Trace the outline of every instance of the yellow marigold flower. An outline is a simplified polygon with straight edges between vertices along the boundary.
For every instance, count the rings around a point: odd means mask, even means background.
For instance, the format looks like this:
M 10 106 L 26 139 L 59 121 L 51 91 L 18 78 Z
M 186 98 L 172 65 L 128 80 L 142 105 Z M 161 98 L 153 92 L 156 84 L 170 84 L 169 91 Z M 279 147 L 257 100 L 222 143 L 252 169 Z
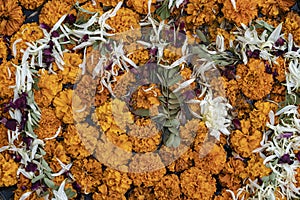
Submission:
M 0 164 L 1 162 L 0 171 L 0 187 L 6 187 L 15 185 L 17 182 L 17 176 L 18 164 L 13 160 L 9 154 L 4 153 L 0 153 Z
M 294 12 L 289 12 L 285 18 L 285 21 L 283 25 L 283 29 L 285 33 L 285 35 L 288 35 L 290 33 L 293 35 L 293 39 L 295 43 L 299 45 L 300 43 L 300 17 L 298 13 Z
M 263 14 L 271 17 L 271 16 L 275 17 L 279 15 L 279 14 L 283 14 L 283 12 L 286 12 L 290 10 L 290 6 L 291 8 L 295 3 L 297 1 L 293 0 L 260 0 L 258 3 L 258 5 L 261 9 L 261 11 Z
M 125 194 L 130 187 L 131 187 L 132 181 L 128 176 L 127 173 L 120 172 L 114 169 L 110 168 L 106 168 L 106 170 L 104 171 L 102 180 L 106 185 L 108 187 L 109 193 L 115 192 L 121 194 Z
M 180 176 L 180 184 L 182 191 L 182 192 L 187 198 L 194 199 L 211 199 L 214 194 L 216 190 L 216 181 L 210 174 L 203 171 L 196 167 L 193 167 L 183 172 Z
M 98 16 L 103 14 L 103 10 L 99 3 L 96 3 L 94 6 L 93 3 L 90 1 L 81 6 L 84 9 L 91 12 L 98 13 Z M 93 15 L 82 12 L 79 12 L 78 14 L 77 12 L 77 18 L 81 18 L 82 17 L 87 20 Z
M 154 84 L 150 84 L 149 86 L 140 86 L 137 90 L 132 96 L 132 105 L 134 109 L 151 109 L 149 108 L 153 106 L 157 105 L 156 106 L 160 105 L 160 100 L 159 102 L 158 96 L 161 96 L 161 93 L 159 88 Z M 148 91 L 149 88 L 153 88 L 152 89 Z
M 15 68 L 12 64 L 11 61 L 4 61 L 0 66 L 0 78 L 1 82 L 0 85 L 0 98 L 6 99 L 10 99 L 13 95 L 13 88 L 10 88 L 10 87 L 15 85 Z
M 116 146 L 122 149 L 123 150 L 130 152 L 132 151 L 132 141 L 130 141 L 130 139 L 127 134 L 117 126 L 116 125 L 112 125 L 109 130 L 105 133 L 109 141 L 113 143 Z
M 197 128 L 196 134 L 195 138 L 193 142 L 193 149 L 198 153 L 200 153 L 204 142 L 207 141 L 208 137 L 209 137 L 209 133 L 207 128 L 204 122 L 199 120 L 196 120 L 199 122 L 193 126 L 193 128 Z M 188 128 L 187 130 L 189 130 Z
M 133 184 L 136 186 L 141 186 L 142 184 L 147 187 L 153 186 L 162 179 L 166 172 L 166 170 L 158 154 L 136 154 L 132 159 L 129 165 L 129 171 L 133 173 L 129 173 L 129 177 L 133 180 Z
M 104 164 L 108 166 L 110 166 L 115 169 L 122 169 L 127 168 L 126 166 L 131 158 L 132 154 L 132 153 L 120 148 L 114 144 L 110 141 L 108 139 L 105 135 L 102 135 L 100 140 L 98 140 L 95 153 L 95 157 Z
M 0 0 L 0 34 L 9 36 L 11 35 L 18 30 L 23 23 L 25 19 L 24 15 L 23 15 L 21 6 L 18 5 L 18 1 L 6 0 Z
M 262 134 L 260 131 L 253 129 L 249 129 L 251 128 L 251 124 L 249 120 L 241 120 L 241 124 L 242 130 L 235 130 L 230 136 L 230 142 L 232 146 L 233 149 L 240 155 L 244 157 L 248 157 L 252 155 L 252 151 L 257 148 L 260 147 L 260 142 L 262 139 Z
M 60 80 L 56 74 L 51 74 L 46 70 L 39 70 L 39 72 L 38 72 L 40 76 L 38 82 L 38 86 L 39 90 L 36 90 L 35 93 L 35 100 L 40 107 L 48 107 L 51 103 L 54 98 L 62 89 L 62 85 L 60 81 L 58 80 Z
M 246 25 L 248 25 L 250 21 L 252 21 L 256 16 L 257 18 L 258 14 L 257 1 L 250 1 L 236 0 L 236 9 L 234 9 L 233 4 L 232 6 L 231 0 L 224 0 L 223 4 L 222 13 L 223 13 L 225 18 L 234 22 L 239 26 L 242 23 Z
M 275 80 L 276 79 L 280 82 L 284 82 L 286 79 L 285 73 L 287 68 L 287 66 L 284 59 L 282 57 L 278 57 L 276 61 L 277 63 L 272 66 L 272 71 L 276 71 L 277 72 L 277 76 L 275 76 Z
M 208 150 L 208 154 L 206 155 L 196 155 L 195 162 L 195 166 L 201 169 L 209 172 L 213 174 L 217 174 L 224 168 L 226 161 L 226 153 L 223 147 L 219 145 L 215 144 L 212 146 L 214 147 L 210 147 L 207 145 L 206 144 L 204 148 L 209 148 Z
M 62 120 L 64 123 L 71 124 L 74 122 L 73 114 L 72 103 L 73 90 L 69 89 L 61 91 L 55 98 L 54 97 L 53 104 L 55 108 L 55 113 L 58 119 Z
M 37 23 L 29 23 L 21 26 L 20 30 L 13 35 L 11 39 L 11 47 L 10 47 L 13 53 L 13 45 L 17 39 L 22 39 L 21 41 L 16 44 L 16 49 L 17 51 L 16 58 L 21 59 L 23 54 L 21 53 L 21 49 L 25 51 L 28 47 L 26 43 L 27 42 L 33 42 L 44 37 L 44 35 L 41 29 Z
M 0 59 L 6 60 L 7 56 L 7 49 L 6 44 L 3 38 L 0 38 Z
M 71 169 L 71 172 L 74 177 L 76 181 L 81 187 L 81 192 L 85 193 L 89 193 L 94 192 L 99 185 L 100 185 L 102 177 L 102 164 L 95 159 L 92 158 L 88 159 L 79 160 L 74 161 L 73 165 Z
M 179 199 L 180 199 L 180 193 L 181 195 L 179 183 L 180 183 L 178 176 L 174 174 L 170 174 L 163 177 L 161 181 L 157 184 L 155 185 L 154 189 L 154 193 L 157 199 L 165 200 L 174 199 L 172 200 Z
M 163 147 L 160 152 L 161 159 L 162 159 L 165 164 L 170 164 L 167 166 L 170 171 L 175 172 L 181 172 L 188 169 L 193 166 L 194 166 L 194 159 L 196 155 L 195 156 L 196 153 L 191 149 L 182 149 L 180 146 L 181 151 L 175 150 L 176 151 L 178 151 L 174 153 L 174 151 L 174 149 Z M 184 153 L 182 152 L 184 150 L 186 151 Z M 174 161 L 171 163 L 169 162 Z
M 268 115 L 271 110 L 272 110 L 275 112 L 277 109 L 277 105 L 273 103 L 269 102 L 263 102 L 259 101 L 254 104 L 254 108 L 255 107 L 252 112 L 251 110 L 250 117 L 251 125 L 254 130 L 256 129 L 259 130 L 265 130 L 266 124 L 269 120 L 269 116 Z
M 45 0 L 19 0 L 20 4 L 25 8 L 28 9 L 33 10 L 40 6 L 44 3 Z
M 236 73 L 237 77 L 238 75 L 237 81 L 239 85 L 239 87 L 245 95 L 249 98 L 253 100 L 259 100 L 261 99 L 271 92 L 272 88 L 272 86 L 274 82 L 272 74 L 269 74 L 265 72 L 265 65 L 263 61 L 256 59 L 250 59 L 247 65 L 242 64 L 238 65 Z
M 136 200 L 138 196 L 138 199 L 140 200 L 144 200 L 155 199 L 155 196 L 153 192 L 151 187 L 145 187 L 141 186 L 143 187 L 138 187 L 134 188 L 132 192 L 130 192 L 129 197 L 128 199 L 131 200 Z
M 148 14 L 148 2 L 150 1 L 146 0 L 141 0 L 137 1 L 133 0 L 128 0 L 126 3 L 126 4 L 128 7 L 132 7 L 133 9 L 134 10 L 140 14 L 144 14 L 144 15 Z M 154 5 L 152 4 L 156 4 L 156 0 L 152 0 L 154 1 L 151 1 L 151 13 L 153 13 L 155 9 Z
M 117 97 L 121 97 L 127 94 L 130 87 L 135 85 L 136 83 L 136 79 L 134 74 L 132 73 L 128 73 L 124 72 L 126 73 L 122 75 L 120 75 L 117 77 L 117 81 L 112 85 L 112 88 L 114 93 Z
M 63 133 L 65 146 L 66 147 L 67 155 L 68 153 L 71 157 L 81 159 L 90 156 L 93 152 L 95 148 L 97 143 L 97 139 L 98 135 L 97 134 L 97 130 L 93 129 L 94 128 L 89 129 L 89 127 L 83 127 L 85 126 L 89 126 L 85 124 L 81 125 L 82 124 L 78 125 L 69 125 L 66 132 Z
M 107 20 L 107 24 L 111 26 L 113 28 L 112 33 L 122 33 L 127 31 L 131 31 L 134 29 L 135 31 L 131 32 L 135 34 L 135 35 L 128 34 L 128 36 L 135 38 L 139 38 L 141 34 L 140 31 L 139 16 L 137 13 L 130 9 L 126 8 L 120 8 L 117 12 L 116 16 L 113 17 Z
M 246 169 L 247 175 L 251 180 L 254 180 L 259 177 L 262 178 L 260 177 L 268 176 L 272 171 L 270 168 L 266 167 L 263 163 L 264 159 L 260 157 L 261 156 L 257 153 L 255 154 L 250 156 L 250 160 L 248 161 L 248 165 Z
M 95 107 L 98 107 L 103 105 L 108 99 L 110 94 L 107 88 L 103 88 L 103 91 L 101 91 L 101 90 L 98 86 L 96 92 L 96 93 L 94 97 L 94 103 Z
M 165 48 L 163 52 L 163 59 L 166 63 L 171 64 L 177 60 L 182 57 L 182 55 L 181 48 L 177 48 L 172 46 L 168 46 L 170 47 Z
M 2 124 L 0 127 L 0 147 L 2 147 L 8 145 L 8 139 L 7 130 L 8 132 L 7 128 L 5 128 Z
M 39 122 L 39 126 L 34 131 L 38 137 L 39 139 L 49 138 L 55 135 L 58 129 L 61 125 L 61 121 L 57 119 L 55 113 L 52 108 L 50 108 L 44 107 L 46 108 L 41 108 L 41 118 Z
M 79 68 L 79 66 L 82 62 L 81 55 L 80 55 L 76 53 L 71 53 L 67 52 L 63 54 L 63 59 L 65 63 L 64 67 L 63 65 L 64 70 L 60 70 L 54 62 L 53 65 L 53 69 L 57 74 L 62 81 L 63 84 L 70 83 L 74 84 L 77 79 L 80 74 L 81 76 L 81 68 Z
M 48 1 L 43 7 L 39 16 L 39 23 L 43 23 L 51 27 L 65 14 L 69 13 L 71 9 L 71 5 L 64 1 L 56 0 L 50 0 L 52 1 Z M 75 12 L 75 10 L 73 10 L 72 13 L 73 15 Z
M 185 9 L 188 15 L 186 18 L 187 23 L 191 25 L 195 28 L 206 23 L 208 24 L 213 21 L 216 17 L 216 13 L 218 13 L 219 9 L 218 7 L 217 0 L 190 0 L 187 5 L 187 8 Z
M 132 143 L 133 147 L 134 152 L 152 152 L 157 149 L 157 148 L 161 141 L 161 132 L 157 129 L 155 124 L 149 119 L 138 119 L 134 124 L 130 125 L 129 126 L 129 130 L 127 134 L 128 134 L 130 138 L 129 138 Z

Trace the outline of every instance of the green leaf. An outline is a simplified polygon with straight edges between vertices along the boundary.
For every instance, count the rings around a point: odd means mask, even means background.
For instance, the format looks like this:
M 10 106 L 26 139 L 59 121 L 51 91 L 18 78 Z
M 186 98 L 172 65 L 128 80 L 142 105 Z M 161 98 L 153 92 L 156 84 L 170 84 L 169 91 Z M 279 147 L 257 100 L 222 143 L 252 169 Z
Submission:
M 199 40 L 203 41 L 205 43 L 209 43 L 209 41 L 203 33 L 203 32 L 198 29 L 196 31 L 197 36 L 201 39 Z
M 136 109 L 138 110 L 134 110 L 133 112 L 135 115 L 147 117 L 150 116 L 150 111 L 147 109 Z
M 175 135 L 171 134 L 171 136 L 170 134 L 168 138 L 165 143 L 165 144 L 167 147 L 171 147 L 172 146 L 174 141 Z
M 164 124 L 164 127 L 169 127 L 167 128 L 172 127 L 179 127 L 180 123 L 178 119 L 169 119 L 171 120 L 167 120 Z
M 35 177 L 31 180 L 31 183 L 34 183 L 44 178 L 46 176 L 43 174 L 41 174 Z
M 168 129 L 171 133 L 176 135 L 179 134 L 179 129 L 174 127 L 169 127 Z
M 70 188 L 69 188 L 65 190 L 66 196 L 67 194 L 68 199 L 71 199 L 75 197 L 76 196 L 76 192 L 75 192 Z
M 42 179 L 44 180 L 44 182 L 49 188 L 56 189 L 57 187 L 53 181 L 47 178 Z
M 175 136 L 174 139 L 173 143 L 173 147 L 176 148 L 180 145 L 181 138 L 179 136 Z
M 170 10 L 168 9 L 168 5 L 164 4 L 162 6 L 157 9 L 156 10 L 155 12 L 160 16 L 162 20 L 164 20 L 170 17 Z

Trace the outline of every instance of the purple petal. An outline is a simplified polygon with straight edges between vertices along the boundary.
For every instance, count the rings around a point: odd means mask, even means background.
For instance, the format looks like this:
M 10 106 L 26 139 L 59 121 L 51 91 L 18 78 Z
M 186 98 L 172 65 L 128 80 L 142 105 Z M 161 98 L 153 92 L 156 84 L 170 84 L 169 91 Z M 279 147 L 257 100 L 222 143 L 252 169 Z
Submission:
M 285 41 L 283 38 L 279 38 L 275 43 L 275 45 L 276 47 L 281 46 L 283 46 Z
M 241 130 L 241 123 L 239 119 L 236 118 L 232 120 L 233 126 L 234 124 L 235 129 L 240 130 Z
M 76 19 L 75 15 L 71 14 L 68 14 L 65 20 L 65 23 L 72 24 L 74 24 L 76 20 Z
M 80 191 L 81 190 L 81 186 L 76 182 L 73 182 L 72 184 L 73 188 L 77 191 Z
M 5 127 L 10 130 L 15 131 L 17 127 L 18 123 L 17 120 L 13 119 L 8 119 L 6 123 L 5 122 Z
M 85 34 L 82 38 L 82 42 L 87 42 L 89 38 L 89 35 Z
M 281 134 L 280 133 L 279 138 L 290 138 L 293 134 L 293 132 L 286 132 Z
M 298 161 L 300 161 L 300 151 L 298 151 L 295 155 Z
M 28 162 L 26 167 L 25 168 L 26 171 L 29 172 L 35 172 L 37 169 L 37 165 L 35 163 L 29 162 Z
M 32 138 L 30 137 L 23 137 L 22 140 L 24 142 L 28 148 L 29 148 L 32 142 Z
M 294 162 L 290 159 L 290 155 L 288 154 L 284 154 L 283 156 L 279 158 L 278 164 L 288 164 L 290 165 Z
M 51 34 L 52 37 L 59 37 L 59 35 L 58 31 L 53 31 Z
M 34 183 L 33 183 L 31 187 L 31 190 L 35 191 L 36 190 L 40 188 L 41 187 L 41 183 L 42 182 L 38 181 Z
M 52 49 L 50 48 L 46 48 L 48 49 L 44 49 L 43 54 L 44 52 L 44 55 L 48 56 L 52 54 Z
M 47 25 L 43 23 L 41 23 L 40 26 L 41 28 L 47 30 L 49 32 L 51 28 Z

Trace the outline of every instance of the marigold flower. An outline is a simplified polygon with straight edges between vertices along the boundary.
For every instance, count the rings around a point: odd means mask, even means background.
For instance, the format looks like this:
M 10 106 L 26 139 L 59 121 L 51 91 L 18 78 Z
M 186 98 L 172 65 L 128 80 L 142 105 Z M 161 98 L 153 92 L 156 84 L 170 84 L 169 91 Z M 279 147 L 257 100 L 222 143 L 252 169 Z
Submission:
M 114 169 L 108 168 L 103 172 L 103 176 L 102 180 L 106 185 L 108 189 L 108 193 L 116 192 L 117 193 L 121 194 L 125 194 L 130 187 L 131 187 L 132 181 L 128 176 L 127 173 L 120 172 Z
M 216 190 L 216 181 L 210 174 L 203 171 L 196 167 L 193 167 L 183 172 L 180 176 L 180 184 L 182 191 L 182 192 L 187 198 L 196 199 L 211 199 L 214 194 Z
M 273 87 L 272 92 L 270 96 L 270 100 L 271 100 L 278 103 L 283 102 L 285 100 L 285 96 L 286 90 L 285 86 L 281 85 L 282 84 L 278 85 L 276 83 Z
M 0 171 L 0 187 L 6 187 L 15 185 L 17 182 L 17 176 L 18 164 L 11 158 L 9 154 L 5 153 L 0 153 L 0 164 L 1 162 Z
M 58 129 L 61 125 L 61 121 L 57 119 L 57 118 L 53 109 L 44 107 L 46 108 L 41 108 L 41 118 L 39 122 L 39 126 L 35 129 L 35 133 L 40 139 L 49 138 L 53 137 L 56 133 Z
M 238 75 L 237 81 L 239 85 L 239 87 L 245 95 L 249 98 L 253 100 L 259 100 L 261 99 L 271 92 L 272 88 L 272 86 L 274 82 L 272 74 L 269 74 L 265 72 L 265 64 L 263 61 L 256 59 L 250 59 L 247 65 L 243 65 L 243 64 L 238 65 L 236 74 Z
M 165 200 L 174 199 L 179 199 L 181 193 L 179 184 L 180 182 L 178 176 L 174 174 L 170 174 L 163 177 L 159 183 L 155 185 L 154 189 L 154 193 L 157 199 Z
M 247 175 L 251 180 L 253 180 L 259 177 L 262 178 L 260 177 L 268 176 L 272 171 L 270 168 L 266 167 L 263 163 L 264 159 L 260 157 L 260 155 L 256 153 L 256 154 L 250 156 L 250 161 L 248 161 L 248 165 L 246 169 Z
M 143 187 L 138 187 L 134 188 L 132 192 L 130 192 L 129 197 L 128 199 L 131 200 L 136 200 L 138 196 L 139 200 L 142 200 L 155 199 L 155 196 L 152 190 L 154 190 L 150 187 L 145 187 L 141 186 Z
M 159 102 L 158 96 L 161 96 L 161 93 L 159 88 L 154 84 L 150 84 L 150 86 L 141 86 L 133 93 L 132 98 L 132 105 L 134 109 L 150 109 L 150 107 L 160 105 L 160 100 Z M 149 88 L 153 88 L 152 89 L 148 91 Z
M 250 116 L 251 126 L 255 131 L 255 129 L 260 130 L 265 130 L 266 124 L 269 120 L 269 112 L 272 110 L 277 110 L 277 105 L 273 103 L 269 102 L 263 102 L 259 101 L 254 104 L 254 108 L 255 107 L 250 113 Z
M 21 53 L 21 49 L 25 51 L 28 47 L 29 46 L 25 43 L 28 42 L 33 42 L 44 37 L 44 35 L 41 29 L 37 23 L 29 23 L 22 25 L 18 32 L 17 32 L 12 36 L 11 41 L 11 47 L 10 47 L 13 53 L 13 50 L 15 41 L 21 39 L 21 41 L 16 43 L 16 58 L 21 59 L 23 54 Z
M 54 62 L 53 64 L 53 68 L 55 72 L 57 72 L 58 77 L 61 79 L 63 84 L 70 83 L 74 84 L 81 74 L 81 68 L 79 68 L 79 66 L 82 62 L 81 55 L 80 55 L 76 53 L 69 53 L 67 52 L 63 54 L 63 59 L 65 63 L 63 66 L 64 69 L 62 70 L 58 69 L 57 65 Z
M 39 16 L 39 21 L 40 25 L 42 23 L 47 25 L 51 27 L 65 14 L 69 13 L 71 8 L 71 5 L 64 1 L 56 0 L 51 0 L 53 1 L 48 1 L 43 7 Z M 71 12 L 74 14 L 75 12 L 75 10 Z
M 66 132 L 63 133 L 64 141 L 67 153 L 68 154 L 72 157 L 75 158 L 81 159 L 90 156 L 93 152 L 96 146 L 97 140 L 98 135 L 97 134 L 93 128 L 85 130 L 84 128 L 81 128 L 81 126 L 87 126 L 83 124 L 83 125 L 79 124 L 81 125 L 69 125 Z
M 165 175 L 166 171 L 166 170 L 158 154 L 136 154 L 132 159 L 129 165 L 129 171 L 133 173 L 129 173 L 129 177 L 133 180 L 133 184 L 136 186 L 141 186 L 142 184 L 147 187 L 150 186 L 154 186 L 157 182 L 161 180 L 161 178 Z
M 273 74 L 274 73 L 276 73 L 275 79 L 276 79 L 280 82 L 284 82 L 286 80 L 286 76 L 285 75 L 287 67 L 285 61 L 282 57 L 278 57 L 276 61 L 277 63 L 277 64 L 275 63 L 272 67 Z
M 260 142 L 262 139 L 262 134 L 259 130 L 253 129 L 251 129 L 251 124 L 249 120 L 241 120 L 242 131 L 238 130 L 233 131 L 233 132 L 230 137 L 230 142 L 232 146 L 233 149 L 240 155 L 244 157 L 248 157 L 253 154 L 252 151 L 257 148 L 260 147 Z
M 15 67 L 13 66 L 12 65 L 11 61 L 5 61 L 1 64 L 0 65 L 0 77 L 1 81 L 0 88 L 0 97 L 4 99 L 10 99 L 13 95 L 13 88 L 10 88 L 10 87 L 15 85 Z
M 20 3 L 24 8 L 28 9 L 33 10 L 35 9 L 43 4 L 45 0 L 32 0 L 34 1 L 30 0 L 19 0 Z
M 283 25 L 283 29 L 286 35 L 288 35 L 290 32 L 293 36 L 293 39 L 296 44 L 299 45 L 300 43 L 300 17 L 298 13 L 294 12 L 289 12 L 285 18 L 285 21 Z
M 59 92 L 59 94 L 54 98 L 53 103 L 53 104 L 55 108 L 55 113 L 58 119 L 62 120 L 64 123 L 71 124 L 74 122 L 72 106 L 72 102 L 73 90 L 69 89 Z
M 110 7 L 114 7 L 120 2 L 117 0 L 96 0 L 97 3 L 101 3 L 103 6 Z
M 155 124 L 149 119 L 143 120 L 145 119 L 138 119 L 134 124 L 130 125 L 129 124 L 129 129 L 128 133 L 130 141 L 132 141 L 133 148 L 132 149 L 136 152 L 152 152 L 157 149 L 157 148 L 161 141 L 161 132 L 157 129 Z
M 112 33 L 122 33 L 128 31 L 132 31 L 133 34 L 125 34 L 133 38 L 139 38 L 141 34 L 140 29 L 139 19 L 139 15 L 137 13 L 130 9 L 126 8 L 120 8 L 117 12 L 116 16 L 113 17 L 107 20 L 107 24 L 111 26 L 113 28 Z M 134 31 L 131 30 L 133 29 Z
M 210 145 L 206 145 L 202 148 L 208 148 L 208 154 L 206 155 L 200 155 L 195 154 L 195 166 L 201 169 L 209 172 L 213 174 L 217 174 L 224 168 L 226 161 L 226 153 L 223 147 L 216 144 L 214 144 L 213 147 L 208 146 Z
M 109 191 L 109 189 L 106 184 L 103 184 L 98 187 L 98 191 L 93 194 L 92 198 L 95 199 L 107 199 L 107 200 L 111 199 L 126 200 L 126 199 L 125 195 L 114 191 Z
M 6 44 L 3 38 L 0 38 L 0 61 L 1 59 L 6 60 L 7 56 L 7 49 Z
M 289 11 L 291 7 L 295 4 L 296 1 L 294 0 L 261 0 L 258 2 L 258 6 L 261 8 L 261 12 L 265 15 L 276 17 L 277 16 L 280 14 L 282 14 L 285 12 Z
M 185 9 L 188 15 L 186 18 L 187 23 L 192 25 L 193 27 L 197 27 L 206 23 L 208 24 L 216 18 L 216 12 L 217 14 L 219 9 L 218 7 L 217 0 L 209 1 L 211 0 L 190 0 L 187 5 L 187 8 Z
M 143 66 L 150 59 L 149 50 L 145 49 L 134 49 L 134 50 L 132 53 L 130 50 L 130 53 L 128 57 L 130 59 L 138 66 Z
M 19 6 L 17 1 L 5 0 L 1 0 L 0 3 L 0 34 L 6 35 L 10 36 L 11 35 L 18 30 L 23 23 L 25 19 L 25 18 L 22 12 L 22 8 Z
M 225 0 L 223 3 L 222 13 L 224 14 L 224 17 L 234 22 L 239 26 L 242 23 L 246 25 L 248 25 L 250 21 L 252 21 L 258 14 L 257 1 L 248 1 L 236 0 L 236 9 L 234 9 L 230 0 Z
M 191 149 L 186 149 L 190 147 L 187 147 L 183 145 L 186 148 L 182 148 L 180 145 L 177 150 L 171 149 L 173 148 L 162 147 L 160 154 L 162 161 L 166 164 L 168 164 L 167 168 L 171 171 L 174 172 L 181 172 L 188 169 L 193 166 L 194 166 L 194 159 L 196 155 L 195 156 L 196 153 Z M 179 149 L 180 147 L 180 151 Z
M 74 161 L 73 165 L 71 169 L 71 172 L 75 179 L 77 183 L 82 186 L 81 191 L 81 192 L 86 193 L 94 192 L 99 185 L 100 185 L 102 177 L 102 164 L 95 159 L 92 158 L 88 159 L 79 160 Z
M 128 0 L 126 3 L 126 4 L 128 7 L 132 7 L 133 9 L 134 10 L 140 14 L 144 14 L 144 15 L 148 14 L 148 0 L 142 0 L 138 1 L 132 0 Z M 156 4 L 156 0 L 154 0 L 151 2 L 151 6 L 150 10 L 152 14 L 153 13 L 155 9 L 154 5 L 152 4 Z
M 60 81 L 58 80 L 60 80 L 57 75 L 53 74 L 49 74 L 49 72 L 45 70 L 39 70 L 39 72 L 38 72 L 40 76 L 38 82 L 38 86 L 39 90 L 36 90 L 35 93 L 35 100 L 40 107 L 48 107 L 51 103 L 54 98 L 62 89 L 62 85 Z

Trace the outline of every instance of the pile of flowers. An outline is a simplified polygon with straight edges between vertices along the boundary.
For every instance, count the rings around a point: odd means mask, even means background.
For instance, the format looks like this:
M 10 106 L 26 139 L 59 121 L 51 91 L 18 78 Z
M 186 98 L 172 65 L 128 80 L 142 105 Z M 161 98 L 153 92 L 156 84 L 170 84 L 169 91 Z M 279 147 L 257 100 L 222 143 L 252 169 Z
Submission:
M 14 199 L 79 199 L 83 198 L 104 199 L 300 199 L 300 61 L 299 37 L 300 25 L 300 15 L 294 11 L 298 4 L 293 0 L 282 1 L 188 0 L 141 1 L 87 0 L 16 1 L 0 0 L 0 69 L 1 73 L 0 94 L 0 123 L 0 187 L 15 186 Z M 30 18 L 39 20 L 30 23 Z

